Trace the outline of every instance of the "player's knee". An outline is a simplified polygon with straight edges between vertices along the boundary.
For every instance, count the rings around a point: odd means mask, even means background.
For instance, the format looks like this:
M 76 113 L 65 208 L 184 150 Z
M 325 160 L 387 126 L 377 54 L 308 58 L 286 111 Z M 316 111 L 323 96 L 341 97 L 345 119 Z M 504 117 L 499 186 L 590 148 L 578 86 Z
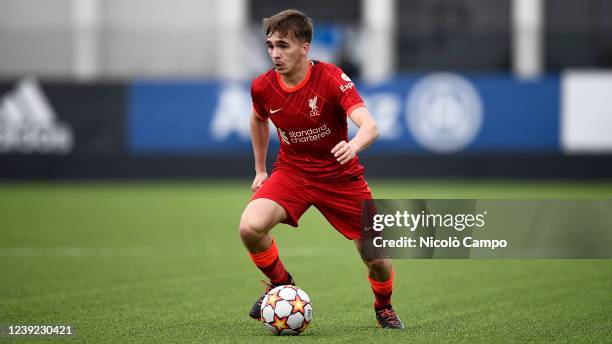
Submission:
M 249 217 L 242 219 L 239 226 L 239 231 L 241 239 L 245 242 L 250 242 L 257 241 L 263 237 L 266 233 L 266 229 L 264 225 L 253 219 Z
M 371 259 L 373 260 L 368 260 L 364 261 L 367 266 L 369 270 L 371 270 L 379 272 L 386 271 L 392 268 L 390 261 L 386 259 Z

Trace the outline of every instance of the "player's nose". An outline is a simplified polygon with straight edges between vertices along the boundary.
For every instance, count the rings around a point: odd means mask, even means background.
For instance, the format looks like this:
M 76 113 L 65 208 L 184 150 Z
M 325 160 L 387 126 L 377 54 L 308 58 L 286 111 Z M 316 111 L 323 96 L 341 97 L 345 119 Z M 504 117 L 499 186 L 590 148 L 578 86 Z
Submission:
M 271 56 L 272 54 L 272 58 L 276 60 L 276 59 L 280 59 L 280 49 L 276 48 L 273 48 L 272 51 Z

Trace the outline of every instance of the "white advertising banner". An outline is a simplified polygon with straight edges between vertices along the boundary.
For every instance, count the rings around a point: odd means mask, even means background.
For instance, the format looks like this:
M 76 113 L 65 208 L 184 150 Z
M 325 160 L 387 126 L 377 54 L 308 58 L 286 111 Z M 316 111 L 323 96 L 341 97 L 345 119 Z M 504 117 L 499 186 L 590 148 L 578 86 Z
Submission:
M 593 71 L 569 71 L 562 74 L 561 141 L 562 150 L 566 153 L 612 153 L 612 71 L 591 70 Z

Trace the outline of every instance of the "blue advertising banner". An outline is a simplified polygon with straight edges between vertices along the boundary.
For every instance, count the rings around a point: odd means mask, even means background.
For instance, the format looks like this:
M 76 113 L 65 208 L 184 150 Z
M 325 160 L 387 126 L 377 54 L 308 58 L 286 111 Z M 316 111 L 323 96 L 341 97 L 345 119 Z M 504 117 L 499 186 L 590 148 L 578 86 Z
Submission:
M 560 82 L 558 77 L 551 76 L 533 81 L 519 81 L 505 75 L 461 75 L 449 73 L 434 73 L 429 75 L 401 77 L 376 85 L 358 85 L 358 89 L 379 126 L 380 138 L 366 153 L 385 154 L 527 153 L 559 153 Z M 137 154 L 221 154 L 250 152 L 249 117 L 252 110 L 248 83 L 140 81 L 132 84 L 129 89 L 128 145 L 131 152 Z M 273 144 L 279 145 L 276 130 L 271 127 Z M 353 125 L 349 130 L 353 133 L 357 130 Z

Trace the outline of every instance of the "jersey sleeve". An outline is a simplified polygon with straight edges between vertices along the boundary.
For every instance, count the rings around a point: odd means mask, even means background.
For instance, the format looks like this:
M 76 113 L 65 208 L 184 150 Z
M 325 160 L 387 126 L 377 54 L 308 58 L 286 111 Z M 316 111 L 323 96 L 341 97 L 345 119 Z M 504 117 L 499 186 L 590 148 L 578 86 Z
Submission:
M 329 71 L 332 81 L 333 92 L 336 94 L 338 103 L 342 108 L 345 114 L 349 116 L 355 109 L 366 106 L 352 81 L 339 67 L 332 65 Z
M 256 90 L 256 82 L 254 81 L 251 85 L 251 96 L 252 100 L 253 110 L 257 116 L 259 118 L 263 120 L 267 120 L 268 118 L 267 112 L 266 112 L 264 107 L 261 102 L 260 97 L 257 91 Z

